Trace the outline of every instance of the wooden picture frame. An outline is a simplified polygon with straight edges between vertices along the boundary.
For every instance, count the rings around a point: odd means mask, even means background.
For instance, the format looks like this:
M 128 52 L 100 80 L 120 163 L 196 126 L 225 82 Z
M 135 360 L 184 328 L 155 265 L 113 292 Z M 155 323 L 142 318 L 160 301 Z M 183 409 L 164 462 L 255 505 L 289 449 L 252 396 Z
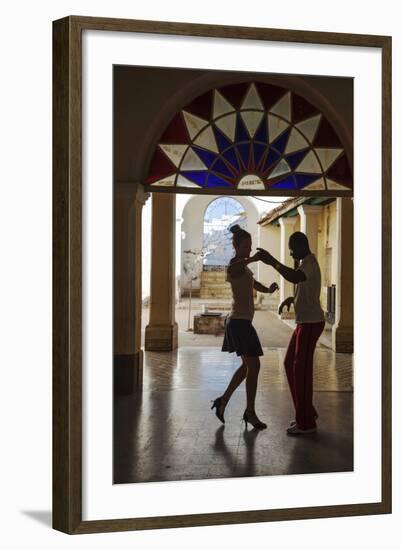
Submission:
M 391 513 L 391 243 L 391 37 L 303 31 L 116 19 L 70 16 L 53 22 L 53 528 L 71 534 L 231 524 Z M 82 97 L 81 79 L 82 73 L 82 34 L 83 30 L 95 30 L 218 38 L 234 38 L 244 40 L 259 40 L 306 44 L 356 46 L 363 48 L 376 48 L 381 51 L 382 67 L 382 335 L 382 363 L 381 367 L 382 391 L 382 496 L 379 502 L 308 507 L 166 516 L 82 521 L 82 220 L 81 183 L 82 159 L 81 155 Z

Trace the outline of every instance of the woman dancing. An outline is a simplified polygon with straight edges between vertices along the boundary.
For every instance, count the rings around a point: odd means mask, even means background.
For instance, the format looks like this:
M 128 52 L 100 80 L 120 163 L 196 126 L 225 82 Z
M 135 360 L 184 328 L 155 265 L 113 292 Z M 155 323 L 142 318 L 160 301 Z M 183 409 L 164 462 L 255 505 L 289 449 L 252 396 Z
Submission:
M 235 351 L 237 355 L 241 357 L 242 363 L 233 376 L 223 395 L 214 400 L 211 408 L 215 410 L 217 418 L 224 423 L 224 411 L 233 393 L 240 384 L 246 378 L 246 395 L 247 403 L 243 418 L 247 427 L 248 421 L 255 429 L 263 429 L 267 427 L 265 423 L 260 421 L 255 411 L 255 401 L 260 363 L 259 356 L 263 355 L 262 347 L 255 329 L 252 324 L 254 313 L 253 289 L 265 293 L 272 293 L 278 289 L 277 283 L 272 283 L 270 287 L 266 287 L 254 279 L 252 271 L 246 266 L 251 263 L 260 260 L 260 253 L 250 256 L 252 246 L 251 235 L 237 224 L 229 229 L 233 234 L 232 242 L 235 250 L 235 256 L 231 260 L 227 269 L 227 280 L 231 285 L 233 297 L 231 312 L 226 321 L 224 338 L 222 350 L 231 353 Z

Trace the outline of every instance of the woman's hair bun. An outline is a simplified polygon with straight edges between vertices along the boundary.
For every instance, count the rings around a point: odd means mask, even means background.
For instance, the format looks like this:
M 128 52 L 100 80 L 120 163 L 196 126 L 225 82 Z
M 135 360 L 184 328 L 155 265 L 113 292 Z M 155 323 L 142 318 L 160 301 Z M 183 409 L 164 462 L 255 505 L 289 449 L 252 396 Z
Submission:
M 237 233 L 242 230 L 240 226 L 237 224 L 233 225 L 230 229 L 230 233 L 231 231 L 233 234 Z

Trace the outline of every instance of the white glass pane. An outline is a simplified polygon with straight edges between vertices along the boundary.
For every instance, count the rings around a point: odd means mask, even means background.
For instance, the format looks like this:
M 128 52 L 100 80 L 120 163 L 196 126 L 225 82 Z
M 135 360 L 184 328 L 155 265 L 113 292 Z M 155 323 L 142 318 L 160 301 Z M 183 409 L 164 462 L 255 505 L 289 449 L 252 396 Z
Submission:
M 195 141 L 194 144 L 199 146 L 217 153 L 219 152 L 218 148 L 212 128 L 209 126 L 201 133 Z
M 241 109 L 259 109 L 263 111 L 264 111 L 264 107 L 254 84 L 252 84 L 249 89 L 241 106 Z
M 187 111 L 182 111 L 187 128 L 192 140 L 196 134 L 197 135 L 202 128 L 209 124 L 208 121 L 194 115 L 186 112 Z
M 188 171 L 193 170 L 207 170 L 207 168 L 202 161 L 191 148 L 189 148 L 185 156 L 182 164 L 180 169 Z
M 304 135 L 308 140 L 312 143 L 316 133 L 321 117 L 321 115 L 319 114 L 304 121 L 295 125 Z
M 328 189 L 335 190 L 349 190 L 349 188 L 334 181 L 333 180 L 327 179 L 327 185 Z
M 213 118 L 215 118 L 229 112 L 233 112 L 235 110 L 231 104 L 216 90 L 215 91 L 214 95 Z
M 289 121 L 291 121 L 291 94 L 289 91 L 285 96 L 276 103 L 270 110 L 270 112 L 278 115 L 284 118 Z
M 164 145 L 160 144 L 160 147 L 163 151 L 169 158 L 174 164 L 177 168 L 178 167 L 180 163 L 182 158 L 188 147 L 187 145 L 178 145 L 172 144 L 174 145 L 166 144 Z
M 235 135 L 236 123 L 237 114 L 231 114 L 221 118 L 215 122 L 216 125 L 233 143 Z
M 269 143 L 271 143 L 285 130 L 289 127 L 289 124 L 283 120 L 273 115 L 268 114 Z
M 288 140 L 285 152 L 286 154 L 300 150 L 308 147 L 309 145 L 307 141 L 306 140 L 297 129 L 293 128 L 291 131 L 290 136 Z
M 182 187 L 189 187 L 197 188 L 202 187 L 192 182 L 180 174 L 177 179 L 177 186 Z
M 296 171 L 299 172 L 315 173 L 319 173 L 321 172 L 321 168 L 314 152 L 310 151 L 297 168 Z
M 152 184 L 150 185 L 155 186 L 168 186 L 166 187 L 174 186 L 174 185 L 176 174 L 173 174 L 173 175 L 163 179 L 159 180 Z
M 321 178 L 320 179 L 310 184 L 305 186 L 303 189 L 314 190 L 319 190 L 326 189 L 325 185 L 324 180 L 325 179 Z
M 251 111 L 247 111 L 245 112 L 241 112 L 241 116 L 246 126 L 251 137 L 253 137 L 256 131 L 259 126 L 260 122 L 263 117 L 263 112 Z
M 269 179 L 291 172 L 291 170 L 289 166 L 286 161 L 283 158 L 269 176 Z
M 327 170 L 339 156 L 343 151 L 343 149 L 335 149 L 333 148 L 329 149 L 320 148 L 316 148 L 315 151 L 319 158 L 322 164 L 324 170 Z

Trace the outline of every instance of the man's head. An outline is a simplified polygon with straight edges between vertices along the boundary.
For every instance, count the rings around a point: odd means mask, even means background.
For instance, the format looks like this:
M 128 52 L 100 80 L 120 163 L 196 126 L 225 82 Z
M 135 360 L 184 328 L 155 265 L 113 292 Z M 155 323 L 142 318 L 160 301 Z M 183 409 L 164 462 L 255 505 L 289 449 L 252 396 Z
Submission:
M 290 254 L 294 259 L 298 260 L 302 259 L 310 253 L 309 243 L 307 237 L 304 233 L 297 231 L 290 236 L 288 246 L 289 246 Z

